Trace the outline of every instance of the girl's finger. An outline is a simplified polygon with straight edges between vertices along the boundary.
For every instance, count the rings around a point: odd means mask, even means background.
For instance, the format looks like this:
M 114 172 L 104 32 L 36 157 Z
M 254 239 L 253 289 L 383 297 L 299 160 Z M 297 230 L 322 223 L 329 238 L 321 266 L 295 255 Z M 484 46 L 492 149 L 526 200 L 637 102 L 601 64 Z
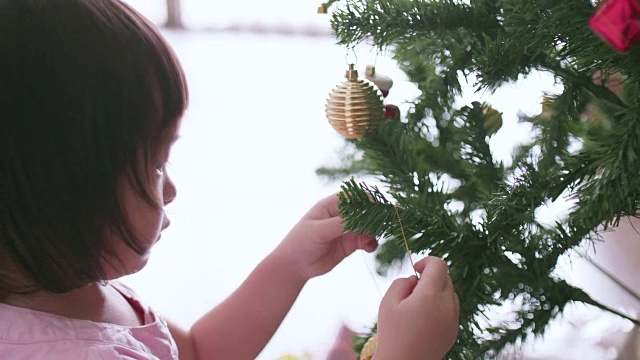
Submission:
M 396 305 L 408 297 L 416 286 L 417 280 L 416 276 L 412 276 L 407 278 L 401 278 L 397 279 L 391 284 L 383 298 L 381 302 L 381 306 L 384 304 Z
M 336 217 L 340 215 L 338 206 L 339 202 L 339 198 L 337 192 L 331 195 L 326 197 L 315 204 L 309 211 L 306 216 L 307 218 L 312 219 L 319 220 Z
M 373 241 L 372 243 L 370 236 L 362 234 L 356 234 L 352 232 L 346 232 L 340 237 L 336 240 L 341 242 L 341 245 L 344 251 L 344 256 L 347 256 L 360 249 L 370 252 L 374 250 L 377 246 L 377 242 Z
M 415 264 L 416 268 L 421 274 L 421 280 L 417 286 L 415 291 L 420 291 L 432 293 L 435 291 L 442 291 L 444 288 L 449 278 L 448 273 L 448 265 L 441 259 L 437 257 L 428 257 Z
M 364 250 L 368 252 L 372 252 L 377 248 L 378 244 L 375 237 L 370 235 L 362 234 L 358 234 L 357 236 L 358 244 L 358 248 Z
M 414 264 L 414 270 L 419 273 L 422 273 L 423 270 L 429 257 L 425 257 Z
M 330 239 L 336 238 L 345 233 L 343 221 L 340 217 L 332 217 L 322 220 L 318 220 L 316 224 L 316 228 L 323 233 L 323 237 Z
M 457 295 L 454 290 L 453 294 L 453 298 L 455 309 L 456 315 L 457 313 L 459 317 L 460 308 L 460 304 L 459 299 Z

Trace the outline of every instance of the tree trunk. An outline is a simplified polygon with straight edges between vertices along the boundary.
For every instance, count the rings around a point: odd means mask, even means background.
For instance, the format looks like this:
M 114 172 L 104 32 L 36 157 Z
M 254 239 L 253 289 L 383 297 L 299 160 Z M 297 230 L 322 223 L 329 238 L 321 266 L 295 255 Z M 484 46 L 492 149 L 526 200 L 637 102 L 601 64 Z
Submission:
M 167 19 L 164 27 L 171 28 L 184 28 L 184 25 L 182 21 L 181 8 L 180 0 L 166 0 L 167 15 Z

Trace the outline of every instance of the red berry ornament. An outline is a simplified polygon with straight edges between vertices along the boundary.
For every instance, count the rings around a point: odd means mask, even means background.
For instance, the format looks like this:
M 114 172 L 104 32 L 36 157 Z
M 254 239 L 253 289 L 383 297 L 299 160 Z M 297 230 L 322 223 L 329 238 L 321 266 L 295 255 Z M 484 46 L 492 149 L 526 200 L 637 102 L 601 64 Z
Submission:
M 625 52 L 640 40 L 640 3 L 636 0 L 610 0 L 603 4 L 590 20 L 589 24 L 591 28 L 618 52 Z

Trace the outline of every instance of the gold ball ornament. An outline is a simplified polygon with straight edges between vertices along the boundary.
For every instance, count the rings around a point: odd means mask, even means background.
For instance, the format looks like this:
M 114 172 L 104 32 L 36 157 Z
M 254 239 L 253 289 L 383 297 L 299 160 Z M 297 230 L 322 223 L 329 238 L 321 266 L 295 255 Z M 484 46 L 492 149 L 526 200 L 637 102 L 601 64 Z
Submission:
M 370 131 L 375 129 L 384 118 L 384 108 L 382 94 L 376 86 L 369 81 L 358 78 L 358 73 L 354 69 L 354 65 L 350 63 L 349 68 L 346 72 L 346 80 L 337 86 L 330 94 L 326 104 L 326 115 L 331 126 L 340 134 L 349 139 L 357 139 L 361 138 Z
M 377 334 L 375 334 L 370 338 L 368 340 L 363 347 L 362 351 L 361 351 L 359 360 L 370 360 L 373 358 L 375 351 L 377 347 Z

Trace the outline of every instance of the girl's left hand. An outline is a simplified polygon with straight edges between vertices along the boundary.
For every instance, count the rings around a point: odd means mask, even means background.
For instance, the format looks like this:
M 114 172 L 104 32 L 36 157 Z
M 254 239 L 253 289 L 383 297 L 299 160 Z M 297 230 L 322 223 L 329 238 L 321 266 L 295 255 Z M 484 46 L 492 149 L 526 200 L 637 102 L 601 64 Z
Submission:
M 304 280 L 327 273 L 346 257 L 358 249 L 362 249 L 368 252 L 374 251 L 377 247 L 377 242 L 374 236 L 362 234 L 355 234 L 350 231 L 345 233 L 342 219 L 339 215 L 338 203 L 339 199 L 336 193 L 317 202 L 286 236 L 275 252 L 283 256 L 292 265 L 294 270 L 298 271 Z

